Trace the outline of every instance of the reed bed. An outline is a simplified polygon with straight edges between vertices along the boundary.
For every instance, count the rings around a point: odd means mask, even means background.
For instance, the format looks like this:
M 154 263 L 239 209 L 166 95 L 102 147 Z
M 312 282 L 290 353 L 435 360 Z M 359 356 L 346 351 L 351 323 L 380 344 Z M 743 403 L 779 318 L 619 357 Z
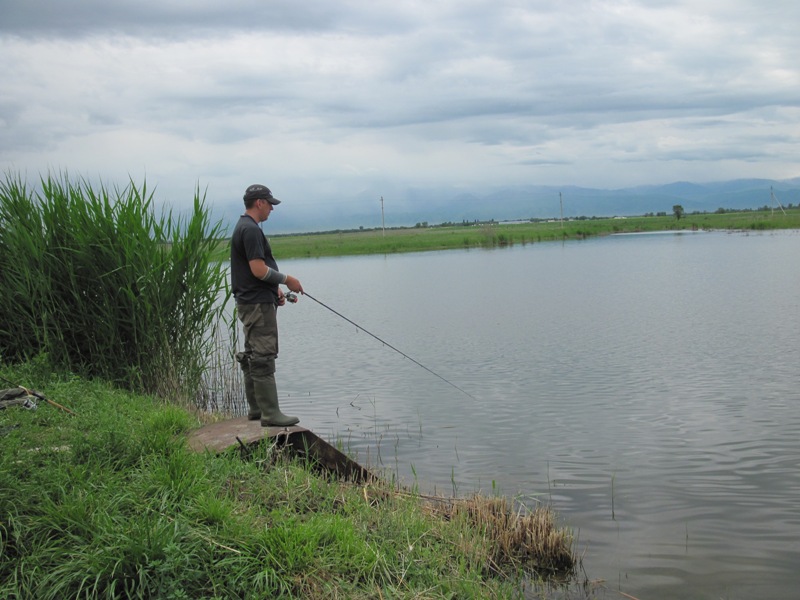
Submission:
M 206 367 L 201 384 L 194 401 L 195 408 L 207 413 L 209 418 L 233 417 L 242 416 L 247 413 L 248 408 L 245 398 L 243 377 L 239 365 L 234 356 L 238 345 L 238 331 L 234 323 L 220 319 L 213 328 Z
M 201 193 L 196 189 L 191 214 L 185 218 L 166 212 L 157 218 L 146 182 L 139 186 L 132 182 L 123 188 L 94 187 L 85 180 L 71 180 L 67 174 L 44 176 L 34 191 L 21 177 L 8 173 L 0 183 L 0 268 L 4 277 L 0 292 L 0 357 L 5 361 L 17 361 L 43 354 L 58 369 L 104 379 L 132 389 L 187 402 L 193 399 L 200 382 L 212 341 L 209 334 L 219 320 L 227 288 L 225 267 L 211 258 L 222 225 L 211 225 Z

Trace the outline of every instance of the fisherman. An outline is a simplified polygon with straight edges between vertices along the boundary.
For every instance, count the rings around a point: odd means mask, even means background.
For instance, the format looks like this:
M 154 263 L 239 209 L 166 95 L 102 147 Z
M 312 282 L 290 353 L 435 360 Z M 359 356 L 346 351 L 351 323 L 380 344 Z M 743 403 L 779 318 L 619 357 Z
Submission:
M 244 329 L 244 351 L 236 355 L 244 376 L 245 393 L 249 408 L 248 420 L 260 420 L 262 426 L 288 427 L 298 423 L 300 418 L 285 415 L 280 411 L 275 376 L 275 363 L 278 353 L 277 307 L 285 305 L 287 298 L 280 286 L 284 285 L 292 292 L 303 294 L 303 288 L 299 280 L 292 276 L 280 272 L 271 250 L 269 242 L 258 225 L 267 220 L 276 205 L 280 203 L 265 185 L 255 184 L 248 187 L 243 196 L 245 211 L 237 223 L 231 238 L 231 282 L 238 315 Z

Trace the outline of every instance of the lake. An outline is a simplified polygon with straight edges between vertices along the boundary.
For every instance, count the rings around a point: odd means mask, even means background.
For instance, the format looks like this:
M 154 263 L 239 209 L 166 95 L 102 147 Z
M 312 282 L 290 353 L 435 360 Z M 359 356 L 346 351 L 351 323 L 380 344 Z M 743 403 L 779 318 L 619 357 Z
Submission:
M 552 242 L 498 249 L 280 261 L 281 270 L 297 276 L 312 295 L 464 390 L 459 391 L 310 299 L 279 309 L 281 334 L 277 376 L 283 411 L 301 417 L 301 424 L 331 441 L 338 440 L 361 462 L 396 473 L 403 483 L 441 494 L 502 493 L 531 505 L 549 502 L 576 534 L 587 578 L 639 598 L 797 598 L 800 579 L 800 231 L 770 233 L 696 232 L 622 235 L 562 243 Z

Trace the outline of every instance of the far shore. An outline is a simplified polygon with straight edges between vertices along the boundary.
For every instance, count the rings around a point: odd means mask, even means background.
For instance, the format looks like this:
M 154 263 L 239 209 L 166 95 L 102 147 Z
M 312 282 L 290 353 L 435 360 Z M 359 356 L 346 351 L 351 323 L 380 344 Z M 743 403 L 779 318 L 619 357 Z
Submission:
M 402 227 L 342 230 L 313 233 L 270 235 L 270 241 L 275 255 L 282 259 L 433 251 L 437 250 L 498 247 L 554 241 L 575 240 L 620 233 L 705 230 L 754 231 L 789 229 L 800 229 L 800 207 L 793 207 L 784 210 L 759 210 L 685 214 L 679 219 L 673 214 L 626 217 L 557 219 L 496 222 L 448 223 L 433 225 L 422 223 L 412 227 Z M 217 258 L 226 260 L 229 252 L 228 240 L 220 243 Z

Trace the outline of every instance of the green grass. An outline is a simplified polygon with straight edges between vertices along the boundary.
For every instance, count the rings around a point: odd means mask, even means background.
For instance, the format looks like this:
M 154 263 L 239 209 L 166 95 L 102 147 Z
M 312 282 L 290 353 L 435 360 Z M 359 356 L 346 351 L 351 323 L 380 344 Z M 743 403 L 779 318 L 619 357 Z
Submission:
M 550 573 L 555 565 L 567 571 L 574 565 L 569 531 L 553 528 L 554 515 L 536 511 L 523 518 L 538 519 L 530 524 L 515 517 L 504 499 L 429 502 L 423 497 L 380 482 L 361 487 L 326 477 L 264 445 L 257 450 L 252 460 L 243 461 L 238 452 L 218 456 L 191 452 L 185 442 L 185 433 L 201 424 L 193 413 L 149 397 L 121 391 L 104 383 L 51 373 L 45 361 L 33 361 L 14 367 L 0 366 L 0 375 L 14 381 L 33 383 L 47 396 L 75 412 L 74 416 L 42 402 L 35 412 L 16 407 L 0 411 L 0 598 L 85 598 L 521 598 L 518 575 L 538 566 L 541 573 Z M 562 539 L 557 548 L 537 549 L 530 532 L 535 526 L 545 540 Z M 513 537 L 520 530 L 525 544 Z
M 686 214 L 679 221 L 673 216 L 644 216 L 621 219 L 606 218 L 559 221 L 541 221 L 518 224 L 497 224 L 456 225 L 389 229 L 384 232 L 380 229 L 272 236 L 271 243 L 275 254 L 280 258 L 299 258 L 344 255 L 379 254 L 472 248 L 489 248 L 531 244 L 550 241 L 572 240 L 619 233 L 703 229 L 728 230 L 800 229 L 800 208 L 791 208 L 784 213 L 767 210 L 695 214 Z M 214 254 L 217 259 L 226 260 L 229 256 L 229 242 L 225 240 L 219 243 Z

